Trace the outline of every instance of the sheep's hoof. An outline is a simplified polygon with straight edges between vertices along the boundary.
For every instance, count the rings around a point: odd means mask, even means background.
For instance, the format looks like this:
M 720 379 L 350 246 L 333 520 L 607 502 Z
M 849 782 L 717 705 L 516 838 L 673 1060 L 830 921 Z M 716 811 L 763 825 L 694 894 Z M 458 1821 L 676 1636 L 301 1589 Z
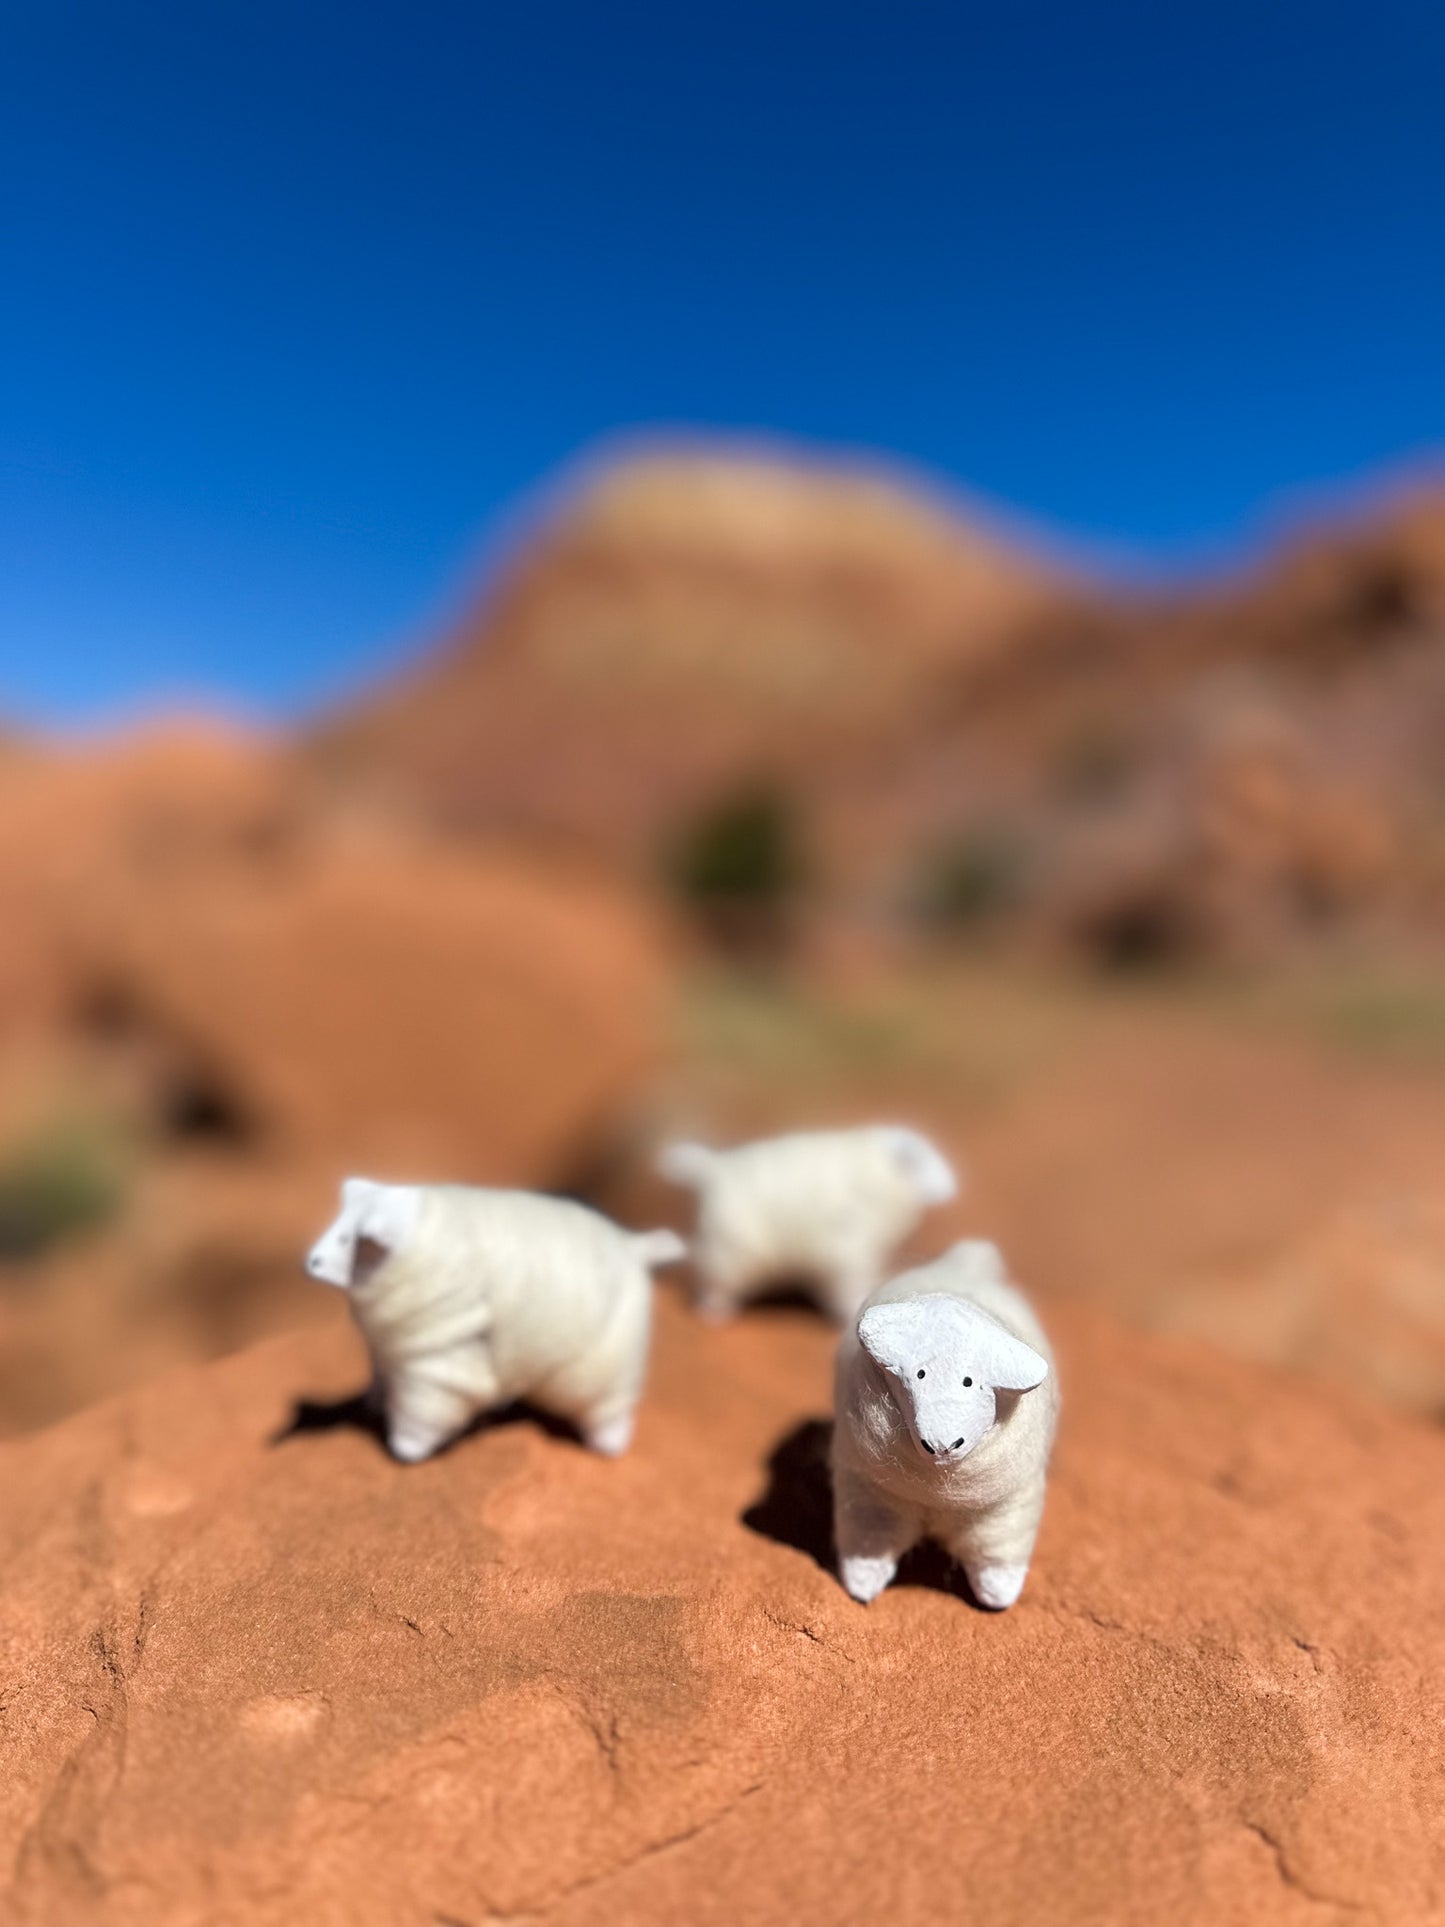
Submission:
M 440 1442 L 434 1433 L 428 1430 L 397 1426 L 390 1431 L 388 1439 L 389 1449 L 394 1457 L 403 1463 L 418 1463 L 432 1455 Z
M 841 1576 L 845 1590 L 859 1603 L 868 1604 L 888 1586 L 897 1571 L 897 1560 L 886 1557 L 844 1557 L 841 1562 Z
M 607 1456 L 619 1456 L 626 1452 L 631 1442 L 634 1430 L 634 1416 L 630 1413 L 586 1428 L 584 1435 L 586 1443 L 592 1450 Z
M 992 1610 L 1003 1610 L 1013 1605 L 1020 1595 L 1029 1569 L 1026 1564 L 1016 1565 L 986 1566 L 971 1570 L 968 1575 L 971 1588 L 977 1603 Z

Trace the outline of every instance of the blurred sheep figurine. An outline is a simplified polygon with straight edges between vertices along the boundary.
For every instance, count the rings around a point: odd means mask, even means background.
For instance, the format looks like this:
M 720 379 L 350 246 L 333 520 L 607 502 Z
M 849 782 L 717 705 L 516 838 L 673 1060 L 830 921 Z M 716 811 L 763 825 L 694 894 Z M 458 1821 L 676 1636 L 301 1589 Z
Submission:
M 1049 1345 L 1027 1301 L 1008 1283 L 995 1245 L 967 1240 L 926 1266 L 904 1273 L 874 1292 L 839 1348 L 833 1456 L 835 1523 L 842 1584 L 853 1597 L 867 1604 L 890 1583 L 902 1554 L 925 1536 L 938 1540 L 961 1564 L 978 1603 L 999 1610 L 1016 1602 L 1026 1577 L 1043 1509 L 1046 1473 L 1060 1403 Z
M 914 1229 L 928 1207 L 953 1199 L 960 1185 L 953 1169 L 937 1148 L 916 1131 L 891 1125 L 793 1134 L 722 1150 L 678 1142 L 661 1152 L 659 1174 L 698 1193 L 697 1230 L 690 1250 L 699 1278 L 694 1302 L 702 1315 L 719 1323 L 731 1317 L 744 1302 L 781 1280 L 803 1283 L 838 1322 L 847 1323 L 882 1279 L 895 1248 Z
M 607 1455 L 621 1454 L 630 1442 L 648 1354 L 651 1313 L 650 1268 L 681 1258 L 686 1248 L 672 1231 L 632 1235 L 578 1204 L 523 1192 L 452 1186 L 390 1185 L 353 1177 L 343 1185 L 341 1213 L 308 1253 L 307 1268 L 314 1277 L 344 1288 L 371 1357 L 391 1450 L 399 1460 L 422 1461 L 466 1427 L 473 1416 L 523 1398 L 576 1424 L 588 1446 Z

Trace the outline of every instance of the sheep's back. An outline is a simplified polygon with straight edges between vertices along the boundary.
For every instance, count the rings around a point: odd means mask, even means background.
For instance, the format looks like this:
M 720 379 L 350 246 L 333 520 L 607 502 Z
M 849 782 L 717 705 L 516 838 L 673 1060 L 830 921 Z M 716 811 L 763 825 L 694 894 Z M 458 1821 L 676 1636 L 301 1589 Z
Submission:
M 721 1158 L 703 1210 L 702 1234 L 760 1262 L 806 1264 L 822 1256 L 845 1256 L 861 1243 L 868 1250 L 904 1235 L 917 1219 L 916 1201 L 904 1176 L 866 1132 L 799 1134 L 739 1148 Z
M 368 1286 L 353 1293 L 354 1308 L 382 1362 L 424 1355 L 485 1336 L 498 1377 L 508 1386 L 524 1386 L 601 1340 L 634 1298 L 649 1291 L 649 1282 L 626 1237 L 601 1216 L 573 1203 L 529 1193 L 435 1186 L 425 1191 L 417 1231 L 405 1249 L 392 1255 Z

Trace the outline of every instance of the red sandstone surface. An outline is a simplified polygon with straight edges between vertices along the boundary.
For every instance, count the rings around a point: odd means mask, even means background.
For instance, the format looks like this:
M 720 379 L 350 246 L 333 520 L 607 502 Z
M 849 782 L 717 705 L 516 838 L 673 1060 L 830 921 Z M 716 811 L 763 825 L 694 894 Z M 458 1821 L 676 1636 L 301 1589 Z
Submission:
M 320 1922 L 768 1922 L 968 1919 L 990 1922 L 1434 1921 L 1445 1911 L 1445 1438 L 1360 1401 L 1055 1306 L 1066 1417 L 1034 1572 L 1020 1606 L 1003 1616 L 976 1611 L 940 1560 L 924 1557 L 871 1609 L 849 1602 L 830 1573 L 823 1447 L 831 1339 L 800 1313 L 759 1313 L 718 1334 L 667 1301 L 636 1451 L 610 1464 L 524 1420 L 484 1430 L 420 1469 L 394 1465 L 345 1401 L 365 1377 L 354 1339 L 297 1337 L 176 1377 L 2 1449 L 0 1664 L 7 1765 L 0 1801 L 7 1917 L 19 1923 Z

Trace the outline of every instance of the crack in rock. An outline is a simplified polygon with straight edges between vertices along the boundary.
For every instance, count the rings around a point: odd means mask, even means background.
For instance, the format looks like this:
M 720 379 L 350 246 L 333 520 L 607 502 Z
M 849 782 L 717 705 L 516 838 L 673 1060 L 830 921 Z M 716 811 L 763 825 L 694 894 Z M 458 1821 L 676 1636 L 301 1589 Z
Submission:
M 87 1645 L 95 1671 L 92 1693 L 78 1704 L 91 1717 L 91 1728 L 63 1759 L 45 1803 L 20 1841 L 16 1854 L 13 1894 L 23 1905 L 29 1895 L 52 1886 L 75 1909 L 87 1908 L 108 1891 L 108 1883 L 95 1858 L 98 1839 L 107 1812 L 123 1774 L 126 1755 L 129 1706 L 127 1675 L 121 1655 L 125 1647 L 118 1626 L 113 1623 L 94 1627 Z
M 831 1657 L 838 1658 L 851 1665 L 856 1663 L 852 1655 L 842 1648 L 833 1646 L 809 1624 L 794 1622 L 764 1607 L 763 1616 L 770 1624 L 791 1635 L 803 1638 L 818 1646 Z
M 745 1788 L 723 1808 L 684 1829 L 646 1845 L 617 1863 L 598 1873 L 584 1877 L 554 1895 L 541 1905 L 504 1915 L 492 1916 L 499 1921 L 520 1921 L 541 1919 L 568 1900 L 618 1878 L 638 1866 L 689 1843 L 722 1824 L 748 1800 L 762 1790 L 765 1781 L 758 1781 Z
M 1315 1889 L 1302 1879 L 1291 1867 L 1285 1847 L 1277 1835 L 1257 1821 L 1245 1819 L 1242 1823 L 1248 1831 L 1256 1836 L 1271 1852 L 1282 1883 L 1311 1903 L 1353 1912 L 1362 1911 L 1362 1903 Z

